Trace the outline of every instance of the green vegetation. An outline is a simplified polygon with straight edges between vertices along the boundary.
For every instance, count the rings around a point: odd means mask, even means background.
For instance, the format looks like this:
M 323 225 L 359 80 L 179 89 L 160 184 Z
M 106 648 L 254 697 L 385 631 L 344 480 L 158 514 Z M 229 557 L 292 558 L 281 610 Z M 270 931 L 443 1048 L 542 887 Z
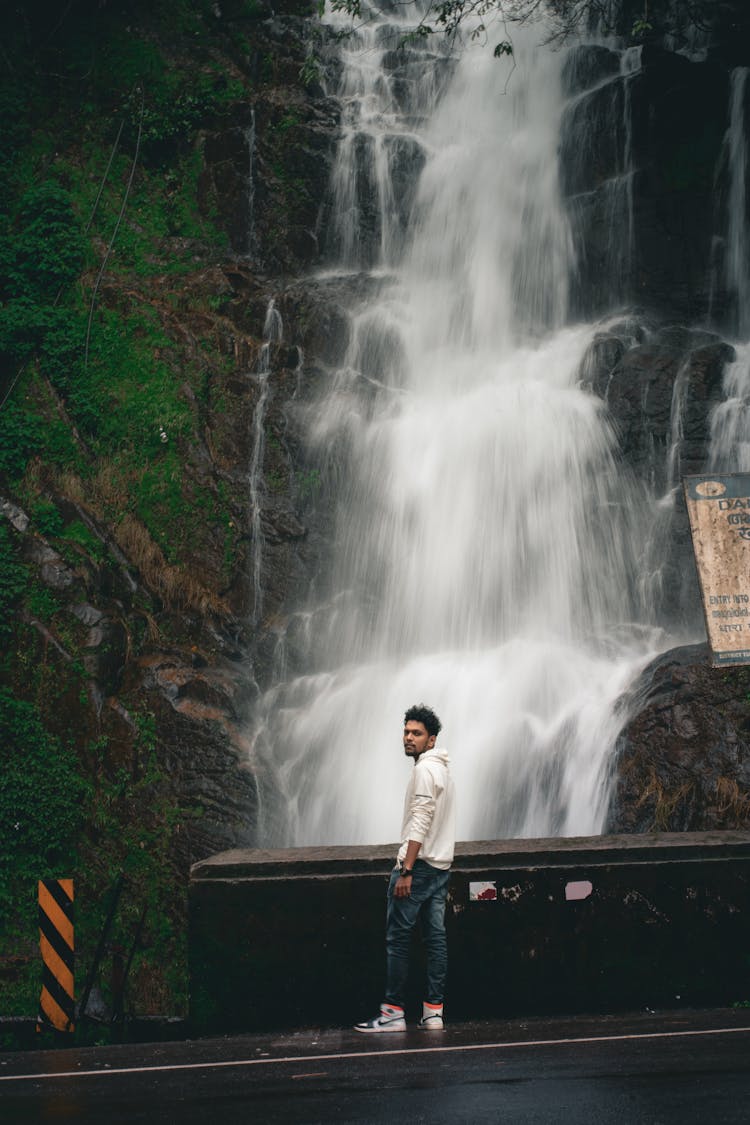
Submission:
M 85 648 L 88 629 L 70 611 L 91 590 L 105 603 L 110 590 L 127 651 L 134 655 L 163 629 L 176 635 L 174 609 L 224 612 L 216 589 L 231 582 L 240 553 L 231 491 L 190 467 L 212 399 L 210 373 L 227 371 L 228 362 L 209 333 L 201 336 L 202 312 L 220 313 L 226 297 L 190 290 L 196 275 L 223 258 L 228 242 L 207 199 L 200 199 L 204 131 L 217 130 L 226 114 L 248 97 L 249 80 L 225 60 L 259 11 L 253 0 L 223 0 L 220 23 L 209 0 L 76 0 L 61 7 L 48 0 L 10 3 L 0 15 L 4 65 L 0 90 L 0 494 L 16 501 L 77 582 L 74 598 L 41 583 L 10 524 L 0 521 L 0 1014 L 35 1015 L 40 983 L 36 907 L 37 879 L 49 876 L 73 877 L 76 891 L 79 994 L 117 879 L 127 879 L 111 942 L 128 949 L 145 907 L 147 920 L 131 971 L 131 992 L 140 1011 L 178 1013 L 185 1010 L 185 875 L 177 859 L 185 823 L 200 812 L 178 806 L 154 719 L 139 691 L 118 693 L 119 711 L 101 709 L 92 697 Z M 122 577 L 110 543 L 123 553 L 141 585 L 124 611 Z M 202 566 L 215 553 L 217 574 L 203 583 Z
M 12 610 L 28 584 L 28 570 L 20 559 L 10 531 L 0 523 L 0 642 L 5 641 L 12 630 Z
M 304 472 L 298 471 L 295 475 L 297 493 L 301 504 L 305 505 L 313 501 L 316 497 L 320 489 L 321 485 L 320 471 L 316 469 L 312 469 Z
M 106 916 L 108 893 L 122 874 L 127 882 L 110 939 L 120 949 L 132 945 L 142 912 L 146 909 L 146 925 L 135 953 L 132 972 L 142 1003 L 158 1011 L 183 1011 L 186 1003 L 184 905 L 180 876 L 169 861 L 171 836 L 181 816 L 157 761 L 153 715 L 134 715 L 138 731 L 132 760 L 119 763 L 106 737 L 89 739 L 83 757 L 91 757 L 91 771 L 84 777 L 81 758 L 66 740 L 48 732 L 39 706 L 17 700 L 9 690 L 0 688 L 0 738 L 3 749 L 3 768 L 0 772 L 0 845 L 4 859 L 0 874 L 0 949 L 13 971 L 0 974 L 0 1011 L 7 1014 L 35 1014 L 40 985 L 36 903 L 38 879 L 73 876 L 77 901 L 76 942 L 79 970 L 77 986 L 79 996 Z M 112 1000 L 105 970 L 99 985 L 106 1001 Z
M 184 910 L 184 881 L 176 868 L 172 838 L 191 811 L 178 809 L 169 778 L 161 765 L 154 715 L 132 708 L 127 719 L 129 734 L 95 720 L 90 706 L 83 648 L 86 631 L 74 618 L 63 596 L 38 582 L 20 556 L 16 534 L 2 522 L 0 529 L 0 798 L 0 1010 L 5 1015 L 35 1015 L 40 985 L 36 895 L 39 878 L 73 877 L 77 903 L 76 940 L 79 996 L 106 914 L 108 892 L 122 873 L 127 880 L 111 941 L 126 949 L 132 942 L 142 911 L 147 907 L 146 924 L 134 957 L 132 979 L 140 1010 L 181 1012 L 186 1004 Z M 32 516 L 46 534 L 90 555 L 102 546 L 80 520 L 65 525 L 53 503 L 39 499 Z M 101 988 L 109 1000 L 106 984 L 109 962 Z
M 741 0 L 736 0 L 736 12 L 732 10 L 732 3 L 719 5 L 713 0 L 623 0 L 619 4 L 608 0 L 557 0 L 553 3 L 544 3 L 540 0 L 431 0 L 426 6 L 413 1 L 414 25 L 402 36 L 401 45 L 437 34 L 451 36 L 468 31 L 472 38 L 486 37 L 488 41 L 497 29 L 507 36 L 514 26 L 544 19 L 549 42 L 558 42 L 583 30 L 596 28 L 598 33 L 624 35 L 637 42 L 652 36 L 668 34 L 678 43 L 686 46 L 695 32 L 713 29 L 738 34 Z M 362 20 L 361 0 L 331 0 L 334 10 L 346 12 L 356 21 Z M 494 57 L 513 56 L 512 38 L 504 38 L 494 45 Z M 741 15 L 746 27 L 750 25 L 746 10 Z M 319 0 L 318 9 L 322 15 L 326 0 Z
M 7 1014 L 13 1010 L 7 1004 L 20 1003 L 31 1014 L 38 999 L 39 975 L 35 957 L 37 881 L 42 878 L 69 877 L 76 864 L 76 846 L 83 819 L 82 804 L 86 791 L 75 754 L 45 728 L 38 710 L 33 704 L 18 700 L 7 688 L 0 688 L 0 745 L 2 749 L 2 768 L 0 772 L 0 851 L 4 858 L 0 870 L 0 945 L 6 959 L 14 956 L 19 967 L 9 983 L 0 974 L 0 1010 Z
M 116 521 L 133 512 L 172 564 L 189 563 L 179 549 L 193 545 L 217 498 L 199 495 L 179 471 L 176 451 L 192 440 L 195 419 L 165 324 L 169 316 L 149 291 L 150 280 L 194 271 L 197 251 L 202 262 L 222 254 L 227 238 L 198 207 L 198 183 L 203 161 L 195 130 L 213 122 L 247 91 L 242 80 L 226 77 L 208 49 L 214 9 L 208 3 L 168 0 L 152 5 L 133 3 L 115 10 L 81 0 L 56 16 L 57 35 L 37 40 L 40 25 L 54 12 L 40 0 L 3 22 L 20 68 L 4 73 L 0 103 L 12 111 L 0 147 L 7 206 L 0 227 L 0 481 L 34 508 L 39 486 L 32 469 L 39 463 L 59 486 L 60 475 L 74 473 L 98 517 Z M 63 536 L 101 563 L 102 543 L 79 527 L 46 526 L 43 507 L 34 526 L 54 539 Z M 105 262 L 107 273 L 103 287 L 97 274 Z M 129 7 L 132 23 L 121 26 Z M 219 511 L 214 524 L 227 525 Z

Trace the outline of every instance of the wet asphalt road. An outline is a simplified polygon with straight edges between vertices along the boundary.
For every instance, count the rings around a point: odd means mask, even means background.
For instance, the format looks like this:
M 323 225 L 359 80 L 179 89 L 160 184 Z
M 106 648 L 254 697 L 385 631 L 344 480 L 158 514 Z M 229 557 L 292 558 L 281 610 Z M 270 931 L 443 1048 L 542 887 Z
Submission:
M 498 1122 L 615 1125 L 750 1123 L 750 1010 L 722 1010 L 563 1020 L 535 1020 L 458 1025 L 442 1033 L 363 1036 L 350 1031 L 309 1031 L 290 1034 L 0 1055 L 0 1122 L 4 1125 L 60 1122 L 91 1125 L 171 1123 L 211 1125 L 358 1122 L 385 1124 Z

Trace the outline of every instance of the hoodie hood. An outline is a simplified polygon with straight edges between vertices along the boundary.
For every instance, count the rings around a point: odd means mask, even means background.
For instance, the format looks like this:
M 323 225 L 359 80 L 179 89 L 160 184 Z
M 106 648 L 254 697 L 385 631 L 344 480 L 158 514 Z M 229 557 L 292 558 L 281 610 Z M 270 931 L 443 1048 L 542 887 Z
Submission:
M 449 767 L 450 761 L 447 750 L 441 747 L 436 746 L 429 750 L 424 752 L 418 759 L 419 764 L 430 762 L 438 762 L 446 767 Z

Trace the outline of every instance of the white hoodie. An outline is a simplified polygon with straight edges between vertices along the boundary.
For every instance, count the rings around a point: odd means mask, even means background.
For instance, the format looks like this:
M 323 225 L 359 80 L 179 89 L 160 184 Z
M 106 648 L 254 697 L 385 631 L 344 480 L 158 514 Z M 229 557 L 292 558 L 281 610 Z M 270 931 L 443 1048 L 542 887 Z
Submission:
M 455 842 L 455 802 L 454 785 L 449 770 L 449 758 L 446 750 L 436 747 L 421 754 L 413 769 L 405 796 L 400 848 L 398 854 L 398 862 L 404 862 L 409 839 L 422 843 L 418 858 L 439 869 L 447 870 L 453 861 Z

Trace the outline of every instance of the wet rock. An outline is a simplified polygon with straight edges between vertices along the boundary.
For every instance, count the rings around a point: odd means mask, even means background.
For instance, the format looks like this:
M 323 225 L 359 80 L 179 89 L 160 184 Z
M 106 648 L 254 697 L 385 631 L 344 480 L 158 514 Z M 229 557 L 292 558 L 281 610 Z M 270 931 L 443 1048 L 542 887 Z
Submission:
M 29 518 L 21 508 L 7 500 L 0 499 L 0 512 L 11 524 L 17 531 L 24 533 L 27 529 L 29 525 Z
M 565 109 L 562 126 L 560 158 L 562 187 L 564 194 L 570 196 L 592 191 L 625 171 L 624 163 L 626 118 L 625 79 L 618 75 L 610 81 L 578 96 Z
M 191 654 L 156 653 L 139 659 L 136 666 L 140 670 L 143 686 L 150 690 L 156 689 L 178 710 L 185 710 L 184 701 L 192 701 L 203 706 L 212 707 L 217 714 L 221 713 L 226 720 L 236 721 L 247 687 L 248 677 L 232 665 L 220 664 L 207 665 L 197 668 Z
M 720 222 L 716 209 L 717 174 L 721 191 L 722 148 L 728 123 L 728 69 L 712 58 L 697 62 L 652 43 L 642 49 L 641 68 L 629 76 L 616 74 L 611 60 L 582 48 L 572 54 L 565 79 L 576 94 L 564 111 L 561 142 L 561 178 L 577 245 L 582 247 L 572 293 L 573 307 L 584 315 L 597 315 L 614 302 L 646 304 L 663 317 L 701 318 L 711 309 L 714 319 L 727 311 L 727 295 L 723 290 L 721 264 L 715 260 Z
M 387 152 L 394 193 L 395 206 L 401 232 L 406 236 L 410 221 L 420 175 L 426 161 L 426 156 L 421 146 L 414 138 L 404 137 L 394 137 L 388 143 Z
M 59 554 L 40 540 L 34 539 L 27 539 L 27 557 L 37 565 L 40 579 L 46 585 L 55 590 L 64 591 L 73 585 L 75 578 L 73 571 L 64 561 Z
M 722 398 L 722 383 L 725 366 L 735 358 L 734 349 L 715 335 L 678 326 L 666 326 L 649 332 L 642 342 L 628 347 L 620 334 L 607 332 L 597 335 L 584 364 L 584 373 L 594 391 L 604 399 L 616 424 L 624 456 L 642 477 L 652 483 L 657 493 L 667 489 L 668 453 L 674 434 L 675 411 L 679 413 L 682 436 L 679 454 L 680 469 L 684 473 L 700 471 L 706 461 L 710 436 L 710 412 Z M 678 378 L 679 402 L 675 399 Z
M 562 78 L 564 91 L 570 96 L 580 93 L 618 74 L 620 69 L 620 61 L 618 53 L 600 45 L 584 44 L 573 47 L 565 59 Z
M 278 543 L 302 539 L 306 536 L 307 530 L 290 510 L 278 510 L 264 511 L 263 527 L 264 533 L 269 541 Z
M 232 249 L 241 255 L 249 251 L 248 222 L 250 214 L 252 184 L 250 177 L 252 154 L 252 120 L 249 109 L 245 109 L 235 124 L 217 133 L 209 134 L 205 139 L 203 152 L 205 167 L 199 178 L 198 191 L 199 204 L 204 212 L 208 212 L 212 204 L 216 206 L 228 235 Z
M 103 618 L 103 613 L 95 607 L 85 603 L 72 607 L 72 612 L 84 625 L 91 626 L 97 625 Z
M 632 715 L 617 741 L 614 791 L 606 832 L 697 831 L 750 828 L 750 669 L 743 667 L 712 668 L 705 644 L 673 649 L 657 658 L 643 672 L 626 706 Z
M 145 688 L 149 709 L 155 718 L 163 767 L 185 816 L 181 833 L 176 841 L 178 855 L 185 866 L 241 839 L 249 843 L 257 841 L 258 790 L 253 771 L 252 750 L 238 723 L 224 685 L 208 679 L 184 678 L 174 667 L 171 680 L 165 668 L 159 675 L 146 676 Z M 202 702 L 197 697 L 203 690 L 212 702 Z
M 110 695 L 116 691 L 121 681 L 127 658 L 128 646 L 128 638 L 126 629 L 121 621 L 100 615 L 98 621 L 90 627 L 83 643 L 83 662 L 87 673 L 96 684 L 102 696 Z
M 712 411 L 724 398 L 723 382 L 726 365 L 735 359 L 735 349 L 712 333 L 675 324 L 657 326 L 646 318 L 628 318 L 596 334 L 581 366 L 581 382 L 604 400 L 613 421 L 624 460 L 654 500 L 652 539 L 658 546 L 659 569 L 656 612 L 658 620 L 666 625 L 700 629 L 699 596 L 686 508 L 680 485 L 682 476 L 704 471 L 709 459 Z

